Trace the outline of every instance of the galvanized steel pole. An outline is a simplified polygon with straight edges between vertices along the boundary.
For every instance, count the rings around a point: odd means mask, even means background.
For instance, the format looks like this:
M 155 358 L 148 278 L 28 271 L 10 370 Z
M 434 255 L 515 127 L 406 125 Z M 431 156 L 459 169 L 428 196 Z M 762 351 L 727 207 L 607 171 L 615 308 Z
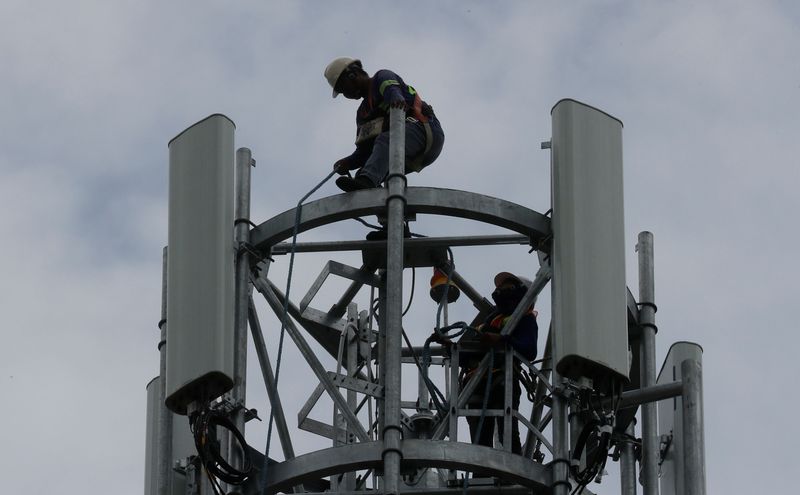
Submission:
M 250 214 L 251 167 L 255 165 L 248 148 L 239 148 L 236 153 L 236 165 L 235 180 L 236 194 L 234 232 L 237 252 L 236 257 L 234 323 L 234 387 L 230 393 L 234 404 L 241 406 L 235 410 L 233 420 L 238 430 L 244 434 L 245 422 L 245 415 L 247 356 L 247 328 L 251 289 L 250 280 L 250 254 L 246 248 L 249 242 L 250 232 L 249 218 Z M 231 465 L 238 470 L 242 468 L 244 454 L 233 435 L 228 435 L 228 451 Z
M 637 495 L 637 490 L 636 461 L 633 441 L 631 440 L 635 435 L 635 417 L 629 425 L 625 432 L 629 437 L 622 446 L 620 459 L 621 495 Z
M 647 231 L 639 233 L 637 246 L 639 275 L 639 298 L 641 307 L 639 314 L 639 324 L 642 330 L 640 353 L 640 385 L 642 389 L 654 386 L 656 382 L 656 368 L 655 341 L 657 329 L 655 322 L 654 282 L 653 251 L 653 234 Z M 642 405 L 642 447 L 643 491 L 644 495 L 659 495 L 658 465 L 659 459 L 659 442 L 657 412 L 657 402 L 650 402 Z
M 704 438 L 703 415 L 702 386 L 702 364 L 694 359 L 687 359 L 681 363 L 681 374 L 684 387 L 682 399 L 683 413 L 683 424 L 684 486 L 686 495 L 705 495 L 706 491 Z
M 160 398 L 158 408 L 158 461 L 157 483 L 159 495 L 171 495 L 172 433 L 173 413 L 165 406 L 166 392 L 166 379 L 167 357 L 166 353 L 167 335 L 167 277 L 168 247 L 163 247 L 162 274 L 162 295 L 161 318 L 158 324 L 160 331 L 160 340 L 158 346 L 160 357 Z
M 553 384 L 556 389 L 553 393 L 551 410 L 553 421 L 553 459 L 552 466 L 553 486 L 552 495 L 569 495 L 571 487 L 569 480 L 569 468 L 570 464 L 569 455 L 569 423 L 567 415 L 568 404 L 567 399 L 563 394 L 563 385 L 561 377 L 553 368 Z
M 391 108 L 390 115 L 389 164 L 387 208 L 387 240 L 386 303 L 385 354 L 384 359 L 386 364 L 383 442 L 384 494 L 395 495 L 399 493 L 400 465 L 402 457 L 401 400 L 402 299 L 403 255 L 406 180 L 404 172 L 405 168 L 405 115 L 403 109 Z

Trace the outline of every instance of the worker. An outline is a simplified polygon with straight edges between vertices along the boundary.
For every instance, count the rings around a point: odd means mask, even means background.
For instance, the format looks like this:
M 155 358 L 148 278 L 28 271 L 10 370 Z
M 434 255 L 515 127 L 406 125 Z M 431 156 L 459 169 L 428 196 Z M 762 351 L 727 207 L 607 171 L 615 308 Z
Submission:
M 324 74 L 333 90 L 333 98 L 342 93 L 347 99 L 362 100 L 356 115 L 357 130 L 355 143 L 356 149 L 352 154 L 335 162 L 333 168 L 341 175 L 336 182 L 337 186 L 346 192 L 377 187 L 385 180 L 389 170 L 389 108 L 400 108 L 406 112 L 405 140 L 405 173 L 418 172 L 433 162 L 440 154 L 444 141 L 442 127 L 431 106 L 424 102 L 414 88 L 406 84 L 400 76 L 389 70 L 380 70 L 371 77 L 364 71 L 360 60 L 346 57 L 335 58 L 326 68 Z M 354 178 L 349 175 L 351 170 L 358 170 Z
M 538 324 L 536 320 L 538 313 L 533 307 L 526 308 L 515 328 L 508 335 L 500 335 L 503 329 L 531 285 L 529 280 L 507 272 L 499 272 L 494 279 L 495 291 L 491 294 L 495 304 L 495 308 L 473 334 L 464 334 L 459 343 L 464 350 L 461 375 L 461 389 L 473 379 L 486 352 L 491 350 L 502 351 L 507 343 L 516 351 L 529 361 L 534 360 L 537 354 Z M 486 409 L 505 410 L 505 355 L 501 352 L 494 352 L 492 369 L 481 377 L 467 403 L 469 409 L 482 409 L 485 404 Z M 479 431 L 480 416 L 467 416 L 472 443 L 492 447 L 496 425 L 499 440 L 504 443 L 503 432 L 504 418 L 500 416 L 492 417 L 485 417 Z M 512 408 L 515 412 L 519 407 L 521 392 L 520 377 L 517 370 L 519 363 L 514 363 L 515 372 L 512 378 Z M 512 418 L 512 430 L 511 447 L 512 453 L 522 454 L 517 418 Z M 484 399 L 488 380 L 491 377 L 488 399 Z M 482 351 L 477 353 L 468 351 L 476 346 Z M 438 342 L 448 345 L 447 339 L 439 338 Z

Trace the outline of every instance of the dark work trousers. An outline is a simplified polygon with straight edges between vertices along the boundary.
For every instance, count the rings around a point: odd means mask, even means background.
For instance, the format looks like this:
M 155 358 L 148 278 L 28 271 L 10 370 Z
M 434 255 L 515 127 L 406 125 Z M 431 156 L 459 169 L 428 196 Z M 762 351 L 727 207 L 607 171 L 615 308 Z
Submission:
M 505 445 L 503 434 L 504 416 L 493 417 L 485 416 L 479 438 L 476 439 L 478 427 L 480 420 L 480 416 L 468 416 L 467 420 L 469 425 L 472 443 L 492 447 L 494 432 L 496 426 L 500 440 Z M 492 377 L 492 387 L 488 397 L 487 409 L 505 409 L 504 372 L 495 372 Z M 473 395 L 468 402 L 470 409 L 481 409 L 483 405 L 483 398 L 486 388 L 486 376 L 484 376 L 476 387 Z M 522 454 L 518 422 L 517 418 L 512 418 L 512 452 L 516 454 Z M 517 411 L 520 403 L 521 389 L 519 378 L 513 377 L 512 408 Z
M 371 154 L 362 168 L 357 172 L 357 176 L 362 175 L 368 177 L 373 184 L 380 185 L 386 177 L 389 171 L 389 131 L 384 131 L 375 140 Z M 405 129 L 405 154 L 406 160 L 411 160 L 424 152 L 426 145 L 426 135 L 423 125 L 418 122 L 406 122 Z M 444 142 L 444 135 L 441 125 L 435 117 L 430 119 L 430 124 L 433 140 L 431 148 L 423 158 L 422 166 L 427 166 L 437 158 L 442 150 Z

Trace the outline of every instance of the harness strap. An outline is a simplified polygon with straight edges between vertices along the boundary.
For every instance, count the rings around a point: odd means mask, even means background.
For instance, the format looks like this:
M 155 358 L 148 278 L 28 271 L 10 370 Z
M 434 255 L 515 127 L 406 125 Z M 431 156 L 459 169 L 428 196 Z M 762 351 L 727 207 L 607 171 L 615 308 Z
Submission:
M 422 162 L 432 147 L 433 141 L 433 137 L 432 130 L 429 123 L 429 117 L 423 112 L 423 102 L 419 95 L 413 87 L 408 86 L 409 93 L 415 96 L 411 111 L 414 120 L 418 121 L 423 127 L 425 131 L 425 137 L 426 143 L 425 148 L 421 154 L 412 160 L 408 161 L 406 165 L 406 173 L 411 172 L 420 172 L 423 167 Z

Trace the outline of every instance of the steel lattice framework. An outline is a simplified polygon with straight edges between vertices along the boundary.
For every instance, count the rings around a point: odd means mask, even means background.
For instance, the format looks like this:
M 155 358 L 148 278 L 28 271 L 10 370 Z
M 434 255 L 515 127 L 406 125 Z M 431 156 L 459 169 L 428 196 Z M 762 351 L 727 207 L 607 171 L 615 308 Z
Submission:
M 433 267 L 442 271 L 479 310 L 479 318 L 493 309 L 489 301 L 463 278 L 446 254 L 454 246 L 524 245 L 538 252 L 538 266 L 529 267 L 533 282 L 505 329 L 511 329 L 551 280 L 552 228 L 549 216 L 505 200 L 467 191 L 426 187 L 406 187 L 401 144 L 404 140 L 402 112 L 391 110 L 391 159 L 387 187 L 329 196 L 286 211 L 258 225 L 250 221 L 250 170 L 254 161 L 246 147 L 236 153 L 236 205 L 235 386 L 227 399 L 242 406 L 246 398 L 246 362 L 249 327 L 267 391 L 285 461 L 264 463 L 263 453 L 248 448 L 257 470 L 242 487 L 229 487 L 229 493 L 323 492 L 388 494 L 501 493 L 568 494 L 576 484 L 570 472 L 576 461 L 570 457 L 577 437 L 568 430 L 586 426 L 574 417 L 587 408 L 585 385 L 563 378 L 551 368 L 551 335 L 547 340 L 541 369 L 507 347 L 504 352 L 516 359 L 505 359 L 505 409 L 477 411 L 466 406 L 479 380 L 470 380 L 463 388 L 459 381 L 459 359 L 474 350 L 455 342 L 450 348 L 430 346 L 430 364 L 442 368 L 445 384 L 444 409 L 431 408 L 432 398 L 418 357 L 424 348 L 403 343 L 402 270 L 411 267 Z M 623 495 L 636 494 L 637 460 L 634 415 L 642 404 L 641 460 L 645 494 L 658 494 L 659 437 L 654 413 L 657 401 L 678 396 L 693 419 L 684 419 L 685 456 L 695 455 L 686 476 L 703 489 L 701 370 L 698 361 L 683 361 L 682 379 L 655 383 L 652 235 L 646 232 L 639 235 L 640 300 L 627 291 L 627 316 L 631 363 L 630 379 L 619 397 L 593 395 L 591 400 L 613 402 L 614 459 L 620 461 Z M 253 298 L 253 289 L 260 293 L 294 343 L 319 385 L 297 413 L 297 427 L 331 440 L 330 447 L 297 456 L 292 443 L 292 435 Z M 330 252 L 361 251 L 363 264 L 357 268 L 330 259 L 298 303 L 289 299 L 268 276 L 271 256 L 310 252 Z M 503 417 L 504 438 L 509 439 L 514 418 L 525 428 L 523 456 L 511 453 L 511 442 L 496 449 L 457 441 L 459 418 L 478 415 Z M 406 238 L 403 225 L 418 215 L 437 215 L 471 220 L 507 229 L 508 234 L 454 237 Z M 297 234 L 337 222 L 369 215 L 378 216 L 386 231 L 386 240 L 295 243 Z M 158 495 L 176 493 L 172 472 L 174 429 L 180 427 L 165 408 L 158 407 Z M 516 360 L 537 380 L 531 415 L 526 417 L 511 407 L 512 367 Z M 328 311 L 313 307 L 314 298 L 329 277 L 342 277 L 350 283 Z M 403 401 L 401 395 L 402 364 L 417 364 L 421 377 L 417 401 Z M 184 463 L 185 493 L 211 493 L 212 488 L 190 463 Z M 312 419 L 309 414 L 323 395 L 333 402 L 332 425 Z M 231 437 L 222 436 L 232 466 L 242 466 L 243 454 Z M 353 301 L 364 286 L 378 295 L 367 310 L 360 311 Z M 242 432 L 248 419 L 246 407 L 232 408 L 231 417 Z M 314 350 L 316 343 L 335 360 L 336 369 L 328 369 Z M 165 368 L 166 304 L 162 310 L 162 380 Z M 485 355 L 476 374 L 480 377 L 491 365 Z M 477 479 L 466 483 L 460 473 L 476 473 Z M 701 439 L 692 444 L 689 434 Z

